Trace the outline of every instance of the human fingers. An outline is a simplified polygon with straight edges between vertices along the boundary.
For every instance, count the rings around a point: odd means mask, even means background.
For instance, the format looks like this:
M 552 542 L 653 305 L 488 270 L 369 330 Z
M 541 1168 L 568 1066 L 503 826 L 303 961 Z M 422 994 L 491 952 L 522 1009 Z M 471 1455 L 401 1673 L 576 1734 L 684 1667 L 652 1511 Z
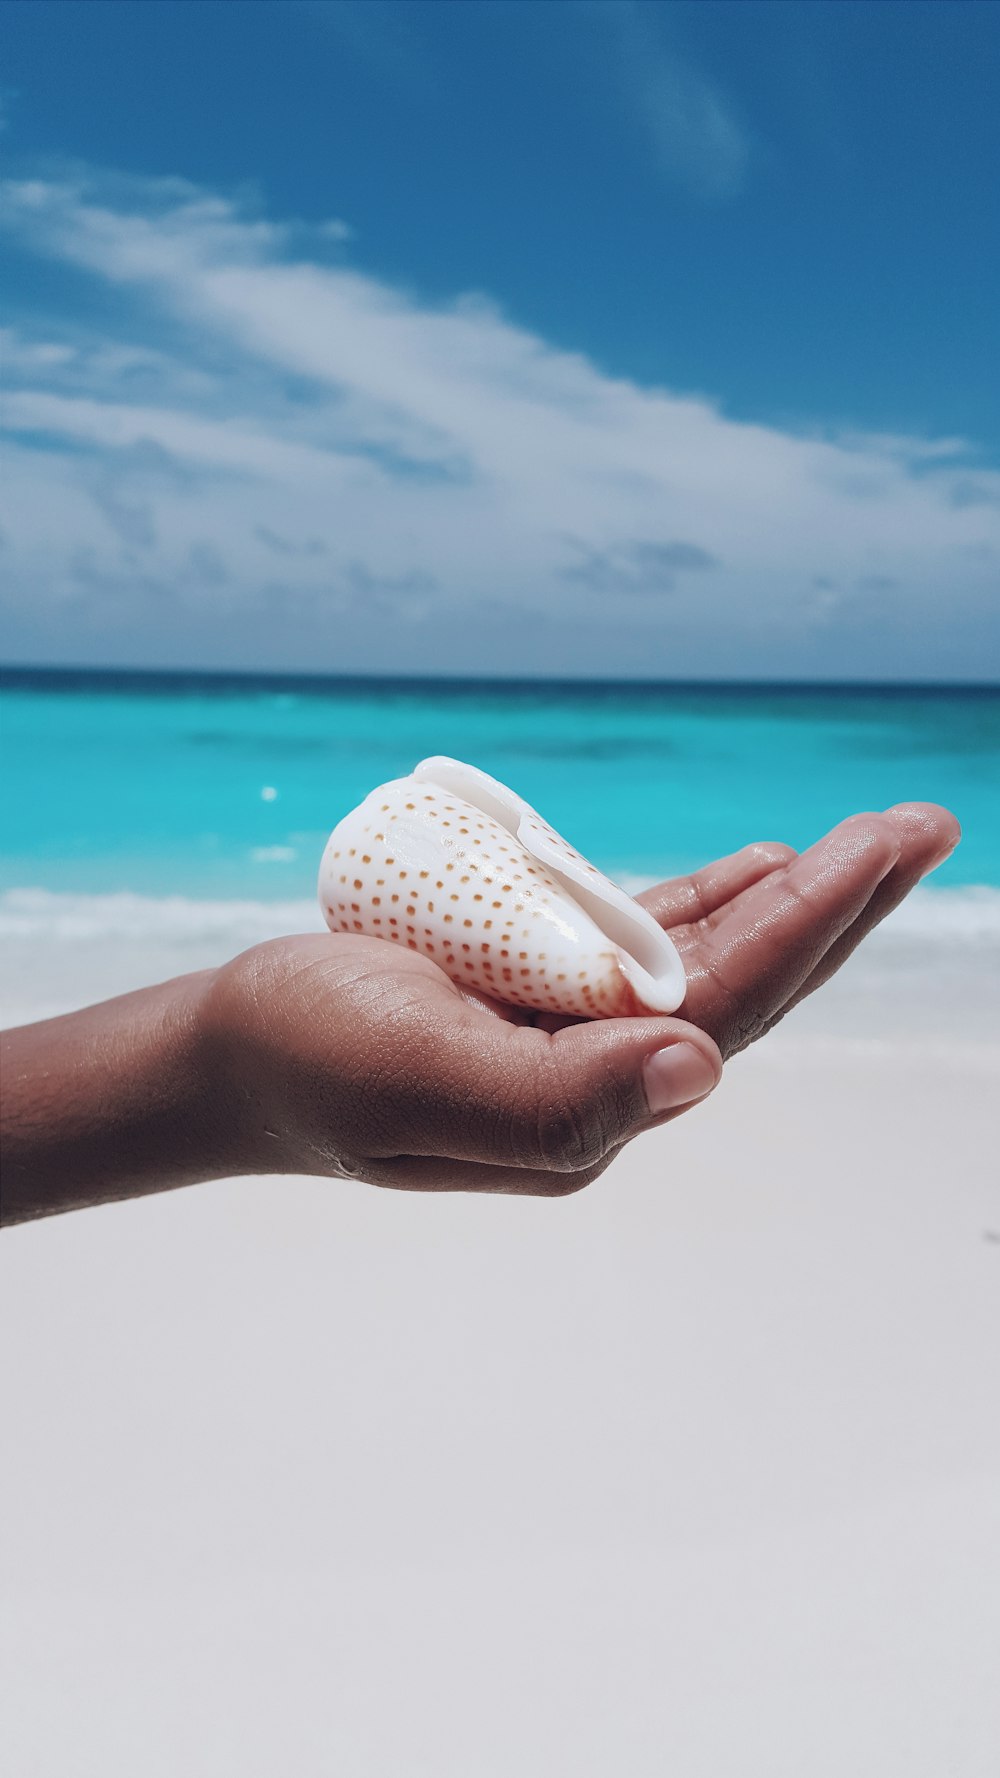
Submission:
M 691 874 L 660 883 L 639 894 L 636 899 L 651 912 L 660 925 L 667 929 L 682 923 L 700 920 L 722 908 L 736 895 L 745 890 L 773 871 L 790 863 L 796 856 L 793 848 L 778 842 L 756 842 L 711 863 Z
M 684 935 L 682 953 L 689 983 L 682 1013 L 712 1034 L 725 1056 L 737 1052 L 768 1028 L 820 963 L 830 947 L 855 921 L 900 855 L 900 838 L 896 826 L 882 815 L 866 814 L 849 818 L 787 866 L 768 874 L 715 919 L 710 918 Z
M 454 1188 L 468 1183 L 470 1165 L 501 1169 L 479 1180 L 482 1189 L 525 1189 L 503 1178 L 529 1168 L 537 1174 L 537 1189 L 575 1189 L 572 1175 L 594 1174 L 631 1136 L 666 1120 L 710 1092 L 721 1076 L 721 1058 L 711 1037 L 677 1019 L 656 1018 L 587 1022 L 553 1033 L 497 1016 L 497 1009 L 469 999 L 427 958 L 364 937 L 305 935 L 253 948 L 217 973 L 203 1023 L 201 1046 L 232 1132 L 233 1172 L 292 1171 L 417 1183 L 414 1157 L 439 1163 L 423 1170 L 423 1183 L 445 1180 L 450 1162 L 465 1164 L 451 1175 Z
M 865 907 L 844 933 L 829 948 L 819 963 L 791 998 L 785 1010 L 789 1010 L 830 979 L 843 965 L 866 936 L 899 905 L 916 885 L 947 858 L 959 843 L 962 828 L 948 809 L 932 804 L 901 804 L 886 810 L 885 817 L 899 834 L 900 850 L 898 859 L 875 889 Z
M 376 1035 L 374 1056 L 366 1061 L 356 1036 L 338 1071 L 342 1137 L 348 1148 L 379 1161 L 404 1155 L 562 1174 L 581 1173 L 598 1166 L 628 1139 L 709 1093 L 721 1076 L 721 1059 L 711 1037 L 680 1020 L 659 1018 L 589 1021 L 554 1032 L 507 1022 L 467 1003 L 442 976 L 438 982 L 427 978 L 423 995 L 410 999 Z M 352 1070 L 358 1071 L 356 1094 L 350 1092 Z
M 438 1192 L 449 1191 L 559 1197 L 576 1193 L 603 1175 L 624 1146 L 624 1142 L 605 1151 L 600 1159 L 583 1168 L 563 1171 L 536 1167 L 518 1167 L 496 1163 L 456 1160 L 441 1156 L 401 1155 L 366 1161 L 354 1168 L 340 1164 L 337 1169 L 339 1175 L 364 1177 L 368 1183 L 391 1189 Z M 656 1118 L 657 1126 L 668 1123 L 699 1101 L 686 1098 Z

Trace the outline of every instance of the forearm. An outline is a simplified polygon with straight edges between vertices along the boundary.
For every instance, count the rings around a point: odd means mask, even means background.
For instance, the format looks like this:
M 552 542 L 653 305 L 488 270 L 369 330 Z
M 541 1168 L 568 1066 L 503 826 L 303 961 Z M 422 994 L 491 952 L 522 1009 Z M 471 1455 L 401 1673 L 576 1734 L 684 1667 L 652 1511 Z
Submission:
M 6 1032 L 0 1038 L 2 1221 L 6 1224 L 222 1176 L 234 1170 L 226 1119 L 219 1104 L 200 1015 L 216 972 L 206 970 L 68 1015 Z

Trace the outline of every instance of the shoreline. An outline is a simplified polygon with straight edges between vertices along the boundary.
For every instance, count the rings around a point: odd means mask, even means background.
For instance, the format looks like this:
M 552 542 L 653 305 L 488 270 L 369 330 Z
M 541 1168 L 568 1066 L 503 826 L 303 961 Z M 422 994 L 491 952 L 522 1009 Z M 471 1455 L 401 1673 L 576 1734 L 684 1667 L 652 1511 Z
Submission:
M 289 933 L 325 930 L 316 902 L 304 899 L 277 901 L 196 899 L 178 895 L 153 898 L 133 894 L 81 895 L 21 888 L 0 893 L 0 1025 L 17 1024 L 54 1015 L 161 980 L 217 964 L 262 941 Z M 1000 889 L 919 889 L 865 941 L 838 977 L 800 1007 L 765 1042 L 767 1052 L 807 1040 L 847 1046 L 889 1044 L 907 1053 L 956 1044 L 992 1052 L 998 1041 L 993 984 L 1000 976 Z M 632 878 L 626 885 L 635 891 L 643 880 Z

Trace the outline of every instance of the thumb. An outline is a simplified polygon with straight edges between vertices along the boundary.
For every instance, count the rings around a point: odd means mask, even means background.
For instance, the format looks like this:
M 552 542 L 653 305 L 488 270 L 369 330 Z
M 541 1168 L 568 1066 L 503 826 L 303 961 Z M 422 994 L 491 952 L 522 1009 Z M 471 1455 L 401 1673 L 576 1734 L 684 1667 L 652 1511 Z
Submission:
M 711 1037 L 682 1020 L 659 1018 L 588 1021 L 551 1032 L 504 1022 L 470 1007 L 465 1017 L 445 1021 L 396 1053 L 395 1105 L 406 1126 L 406 1142 L 397 1122 L 395 1139 L 408 1152 L 532 1169 L 574 1173 L 595 1166 L 630 1138 L 703 1098 L 721 1079 L 722 1057 Z

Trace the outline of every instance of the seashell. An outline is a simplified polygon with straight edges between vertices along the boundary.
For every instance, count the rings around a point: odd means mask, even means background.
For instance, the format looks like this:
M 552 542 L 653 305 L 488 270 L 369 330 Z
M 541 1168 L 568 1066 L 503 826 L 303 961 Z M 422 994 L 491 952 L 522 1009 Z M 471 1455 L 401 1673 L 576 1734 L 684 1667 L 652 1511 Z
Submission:
M 378 787 L 336 826 L 327 844 L 318 876 L 322 914 L 333 931 L 375 935 L 427 956 L 456 982 L 517 1006 L 593 1018 L 676 1011 L 686 994 L 684 968 L 674 944 L 646 910 L 571 848 L 527 803 L 481 770 L 450 758 L 432 757 L 419 764 L 411 775 Z

